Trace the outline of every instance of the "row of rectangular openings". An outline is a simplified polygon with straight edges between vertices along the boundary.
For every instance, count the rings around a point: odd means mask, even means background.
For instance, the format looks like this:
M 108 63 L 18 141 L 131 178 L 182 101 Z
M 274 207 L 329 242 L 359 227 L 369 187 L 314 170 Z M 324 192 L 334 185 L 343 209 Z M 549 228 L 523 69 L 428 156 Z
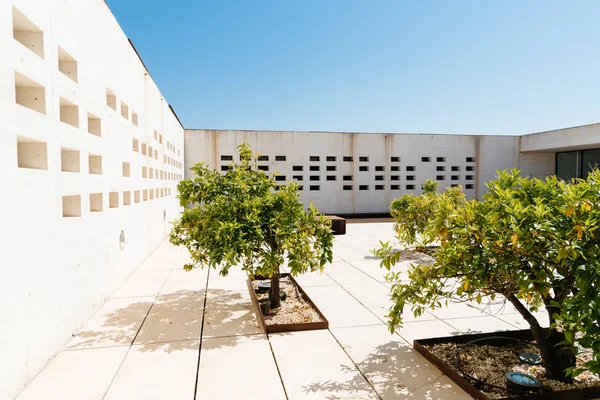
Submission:
M 46 114 L 46 99 L 45 95 L 46 93 L 45 88 L 41 85 L 19 73 L 15 72 L 15 102 L 20 105 L 28 108 L 43 114 Z
M 78 65 L 76 60 L 68 53 L 61 47 L 59 45 L 58 50 L 58 67 L 59 71 L 75 82 L 78 82 Z
M 12 10 L 13 28 L 13 38 L 34 53 L 43 59 L 44 57 L 44 36 L 42 30 L 17 9 L 13 6 Z
M 233 155 L 221 155 L 220 157 L 221 161 L 233 161 Z M 322 158 L 319 156 L 309 156 L 310 162 L 319 162 Z M 335 156 L 326 156 L 326 162 L 335 162 L 338 158 Z M 258 161 L 269 161 L 269 156 L 265 155 L 258 156 Z M 359 156 L 359 162 L 369 162 L 369 156 Z M 353 162 L 353 156 L 344 156 L 343 159 L 344 162 Z M 389 158 L 391 162 L 396 163 L 401 161 L 401 157 L 394 157 Z M 286 156 L 275 156 L 275 161 L 286 161 Z M 475 162 L 475 157 L 466 157 L 465 161 L 470 163 Z M 421 157 L 421 162 L 431 162 L 431 157 Z M 446 157 L 436 157 L 436 162 L 446 162 Z M 298 166 L 294 166 L 295 169 Z

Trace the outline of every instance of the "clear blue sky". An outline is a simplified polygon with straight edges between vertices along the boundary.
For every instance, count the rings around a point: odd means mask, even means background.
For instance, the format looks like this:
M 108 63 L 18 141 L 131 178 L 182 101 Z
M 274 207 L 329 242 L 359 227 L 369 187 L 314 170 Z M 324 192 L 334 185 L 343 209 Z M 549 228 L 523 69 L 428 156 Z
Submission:
M 518 134 L 600 122 L 600 0 L 505 0 L 501 1 L 469 0 L 407 1 L 395 0 L 106 0 L 125 32 L 133 41 L 166 99 L 172 104 L 186 128 L 351 131 L 384 132 Z

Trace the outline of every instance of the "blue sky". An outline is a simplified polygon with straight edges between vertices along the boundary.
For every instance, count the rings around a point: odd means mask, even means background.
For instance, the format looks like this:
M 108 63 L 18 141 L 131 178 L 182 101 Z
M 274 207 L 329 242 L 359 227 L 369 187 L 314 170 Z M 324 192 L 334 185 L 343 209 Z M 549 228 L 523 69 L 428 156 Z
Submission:
M 106 0 L 127 35 L 132 39 L 163 94 L 175 109 L 186 128 L 350 131 L 381 132 L 518 134 L 600 122 L 600 1 L 506 0 L 501 1 L 467 0 L 410 1 L 392 0 L 191 0 L 168 1 L 147 0 Z

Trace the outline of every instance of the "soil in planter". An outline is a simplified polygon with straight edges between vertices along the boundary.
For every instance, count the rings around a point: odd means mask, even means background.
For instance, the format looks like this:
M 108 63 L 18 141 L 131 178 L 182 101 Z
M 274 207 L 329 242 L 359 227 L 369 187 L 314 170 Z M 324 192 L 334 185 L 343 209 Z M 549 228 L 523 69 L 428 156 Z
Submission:
M 568 384 L 546 378 L 544 369 L 541 365 L 535 366 L 521 362 L 517 357 L 522 351 L 540 355 L 537 346 L 531 343 L 522 342 L 500 346 L 496 346 L 481 344 L 471 344 L 466 346 L 454 343 L 443 343 L 425 347 L 442 360 L 462 375 L 456 364 L 458 362 L 463 372 L 481 381 L 497 386 L 506 387 L 505 372 L 512 371 L 524 373 L 538 378 L 542 383 L 543 392 L 575 389 L 596 386 L 600 386 L 600 376 L 585 372 L 575 378 L 574 384 Z M 477 388 L 490 398 L 495 399 L 518 396 L 507 391 L 486 385 Z M 578 364 L 582 364 L 587 360 L 585 354 L 579 354 L 578 359 Z M 470 383 L 475 384 L 472 380 L 465 377 Z
M 317 311 L 311 305 L 311 304 L 303 299 L 298 289 L 288 277 L 282 277 L 280 280 L 280 290 L 286 294 L 285 300 L 281 300 L 281 307 L 274 309 L 270 308 L 269 293 L 256 293 L 258 285 L 270 282 L 270 280 L 256 280 L 252 281 L 252 286 L 257 296 L 265 321 L 267 325 L 293 324 L 300 323 L 321 322 L 323 320 Z

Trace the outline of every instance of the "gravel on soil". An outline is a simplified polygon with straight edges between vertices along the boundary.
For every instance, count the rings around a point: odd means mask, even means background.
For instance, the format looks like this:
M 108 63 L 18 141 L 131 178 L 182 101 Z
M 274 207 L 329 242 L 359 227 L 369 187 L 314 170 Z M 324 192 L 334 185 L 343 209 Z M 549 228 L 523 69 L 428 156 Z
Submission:
M 256 290 L 260 284 L 267 283 L 271 280 L 253 280 L 252 285 L 258 299 L 266 324 L 273 325 L 318 322 L 324 321 L 320 315 L 301 295 L 298 289 L 293 283 L 289 277 L 284 277 L 280 279 L 280 291 L 285 292 L 287 297 L 286 299 L 281 301 L 281 307 L 274 309 L 270 309 L 269 297 L 269 293 L 257 293 Z
M 565 390 L 595 386 L 600 386 L 600 376 L 587 372 L 583 373 L 576 377 L 573 384 L 569 384 L 545 378 L 545 369 L 542 365 L 534 366 L 521 362 L 518 358 L 518 353 L 527 352 L 539 355 L 539 350 L 535 344 L 526 342 L 519 343 L 496 346 L 481 344 L 474 344 L 466 345 L 454 343 L 443 343 L 425 347 L 455 370 L 464 376 L 457 367 L 457 362 L 463 372 L 486 383 L 505 388 L 506 384 L 504 373 L 511 371 L 524 373 L 540 379 L 543 391 L 554 391 Z M 518 397 L 507 391 L 482 384 L 480 390 L 490 398 L 495 399 L 510 397 Z M 579 355 L 577 363 L 584 363 L 586 357 Z

